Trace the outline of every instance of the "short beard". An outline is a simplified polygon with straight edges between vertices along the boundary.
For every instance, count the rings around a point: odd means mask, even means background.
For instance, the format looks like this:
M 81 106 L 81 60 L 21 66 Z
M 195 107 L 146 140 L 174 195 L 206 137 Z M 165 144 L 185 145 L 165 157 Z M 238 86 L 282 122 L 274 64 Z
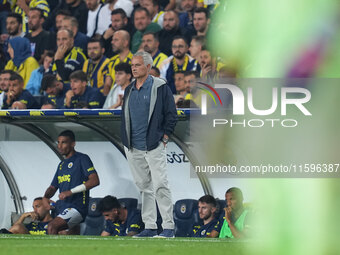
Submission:
M 33 32 L 37 30 L 39 28 L 35 26 L 31 27 L 28 28 Z
M 185 52 L 184 54 L 179 56 L 175 56 L 175 58 L 180 60 L 184 59 L 184 58 L 186 54 Z
M 150 48 L 144 47 L 144 51 L 150 54 L 152 54 L 152 50 Z
M 92 61 L 96 62 L 97 61 L 101 59 L 102 57 L 102 55 L 101 55 L 97 56 L 97 57 L 92 59 Z
M 9 33 L 10 36 L 14 36 L 18 34 L 19 33 L 19 29 L 16 30 L 11 33 Z

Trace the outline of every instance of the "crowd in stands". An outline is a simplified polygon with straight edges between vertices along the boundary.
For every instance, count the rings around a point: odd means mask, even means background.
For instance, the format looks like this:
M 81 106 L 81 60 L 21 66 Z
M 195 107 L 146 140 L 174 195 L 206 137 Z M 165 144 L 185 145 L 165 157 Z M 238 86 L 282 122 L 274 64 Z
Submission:
M 212 84 L 219 77 L 235 77 L 235 73 L 227 67 L 219 56 L 212 56 L 207 45 L 207 32 L 211 23 L 210 17 L 219 6 L 219 2 L 206 6 L 202 0 L 63 0 L 0 0 L 0 109 L 55 109 L 94 108 L 119 109 L 122 105 L 124 89 L 133 78 L 130 67 L 132 56 L 138 51 L 145 51 L 151 54 L 154 61 L 151 74 L 166 80 L 175 98 L 178 107 L 200 107 L 199 91 L 196 87 L 197 78 Z

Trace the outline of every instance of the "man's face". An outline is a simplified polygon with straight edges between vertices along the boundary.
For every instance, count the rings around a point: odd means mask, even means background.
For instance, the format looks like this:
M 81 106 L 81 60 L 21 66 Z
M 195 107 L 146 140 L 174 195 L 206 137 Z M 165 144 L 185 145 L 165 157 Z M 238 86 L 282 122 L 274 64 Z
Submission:
M 122 34 L 118 32 L 115 32 L 112 38 L 111 45 L 112 43 L 112 48 L 114 52 L 122 52 L 125 48 L 125 46 L 126 42 Z
M 45 56 L 43 63 L 43 66 L 45 70 L 47 70 L 52 62 L 53 60 L 53 58 L 48 56 Z
M 195 39 L 193 39 L 190 44 L 189 51 L 190 51 L 190 55 L 195 58 L 198 58 L 202 47 L 199 43 L 197 43 Z
M 92 11 L 93 11 L 97 8 L 99 4 L 98 0 L 87 0 L 85 1 L 88 9 Z
M 148 25 L 149 25 L 151 21 L 149 17 L 147 15 L 145 11 L 136 11 L 134 15 L 134 25 L 137 30 L 141 31 L 145 30 Z
M 65 17 L 64 15 L 60 14 L 61 15 L 57 15 L 55 19 L 56 27 L 58 32 L 62 27 L 62 22 Z
M 138 78 L 146 76 L 148 71 L 148 67 L 145 66 L 143 59 L 141 56 L 134 56 L 132 59 L 131 63 L 132 73 L 134 78 Z
M 116 81 L 117 85 L 122 86 L 130 81 L 131 75 L 126 73 L 127 72 L 121 71 L 116 71 L 115 74 L 115 83 Z
M 45 90 L 46 94 L 54 96 L 57 96 L 59 94 L 61 90 L 61 86 L 62 82 L 61 81 L 57 81 L 50 87 L 49 87 Z
M 108 220 L 113 222 L 117 222 L 119 218 L 119 210 L 118 208 L 114 208 L 109 211 L 106 211 L 101 214 L 104 216 L 105 220 Z
M 0 90 L 7 92 L 9 88 L 9 84 L 10 74 L 8 73 L 4 73 L 0 75 Z
M 40 17 L 40 12 L 36 10 L 30 10 L 28 14 L 28 25 L 30 30 L 35 31 L 40 28 L 42 27 L 43 20 L 44 19 Z
M 6 28 L 7 30 L 9 35 L 14 36 L 12 35 L 17 35 L 21 30 L 21 25 L 17 22 L 16 18 L 12 17 L 7 17 L 6 22 Z
M 45 218 L 48 213 L 48 209 L 47 211 L 43 205 L 43 204 L 42 200 L 37 200 L 33 202 L 33 208 L 34 212 L 38 215 L 38 220 L 41 221 Z
M 183 59 L 188 50 L 188 46 L 187 45 L 183 39 L 177 39 L 173 41 L 172 46 L 172 54 L 173 54 L 175 58 L 179 59 Z
M 234 212 L 234 210 L 238 210 L 242 205 L 242 201 L 235 196 L 236 195 L 232 193 L 234 192 L 228 192 L 230 193 L 226 193 L 225 196 L 227 207 L 231 208 Z
M 168 31 L 169 31 L 177 27 L 179 23 L 178 18 L 174 12 L 167 12 L 164 14 L 163 27 L 164 29 Z
M 77 28 L 72 26 L 71 21 L 72 20 L 67 19 L 63 19 L 61 23 L 62 25 L 62 29 L 64 29 L 72 31 L 75 37 L 77 30 Z
M 140 0 L 140 5 L 148 10 L 152 18 L 157 12 L 157 6 L 154 6 L 152 2 L 152 0 Z
M 205 31 L 207 26 L 208 26 L 208 20 L 204 12 L 200 12 L 198 13 L 194 13 L 193 23 L 194 25 L 195 30 L 199 32 L 203 32 Z
M 198 210 L 200 219 L 205 220 L 206 220 L 213 216 L 214 211 L 215 213 L 216 208 L 211 205 L 213 204 L 209 204 L 204 202 L 198 202 Z
M 62 46 L 67 48 L 68 50 L 72 48 L 73 46 L 73 38 L 70 37 L 68 32 L 64 30 L 59 30 L 57 34 L 57 46 L 60 47 Z
M 87 83 L 86 81 L 82 81 L 78 79 L 71 79 L 71 88 L 74 94 L 77 95 L 82 95 L 84 92 L 86 88 Z
M 144 50 L 145 51 L 151 54 L 153 52 L 158 49 L 159 44 L 160 43 L 156 41 L 153 35 L 149 34 L 145 35 L 144 35 L 142 39 L 142 47 Z
M 199 64 L 203 67 L 207 66 L 211 66 L 212 65 L 212 61 L 211 56 L 209 51 L 205 50 L 203 50 L 200 54 L 200 59 Z
M 184 77 L 184 83 L 186 91 L 189 91 L 194 92 L 196 88 L 195 79 L 195 75 L 188 75 Z
M 177 92 L 181 92 L 185 90 L 184 77 L 184 73 L 175 73 L 174 77 L 174 81 L 176 89 Z
M 93 43 L 88 43 L 88 45 L 87 49 L 89 58 L 93 60 L 93 61 L 97 61 L 100 60 L 103 55 L 104 51 L 105 50 L 101 47 L 99 42 L 91 42 Z
M 182 0 L 181 2 L 181 6 L 183 10 L 187 12 L 191 12 L 194 8 L 196 3 L 196 0 Z
M 21 94 L 23 90 L 23 86 L 24 84 L 19 82 L 19 80 L 12 80 L 14 81 L 9 81 L 9 86 L 8 93 L 12 95 L 16 98 L 17 97 Z
M 114 31 L 117 31 L 123 28 L 127 23 L 127 19 L 123 19 L 121 15 L 122 14 L 113 14 L 115 15 L 111 15 L 111 25 Z
M 58 139 L 57 144 L 58 142 L 58 149 L 60 154 L 64 156 L 66 156 L 68 155 L 74 150 L 75 142 L 72 142 L 70 138 L 66 136 L 59 136 Z

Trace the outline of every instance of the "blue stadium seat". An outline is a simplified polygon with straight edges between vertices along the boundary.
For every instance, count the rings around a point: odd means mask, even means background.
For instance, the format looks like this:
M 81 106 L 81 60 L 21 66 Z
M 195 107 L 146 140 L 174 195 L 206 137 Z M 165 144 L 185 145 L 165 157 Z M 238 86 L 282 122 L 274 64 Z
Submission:
M 126 207 L 127 209 L 131 208 L 129 209 L 137 209 L 138 201 L 136 198 L 121 198 L 117 200 L 120 202 L 120 203 L 122 207 Z
M 199 223 L 198 208 L 198 201 L 193 199 L 182 199 L 184 200 L 179 200 L 175 203 L 174 210 L 175 232 L 175 236 L 178 237 L 185 237 L 189 236 L 192 230 L 193 225 Z
M 223 218 L 225 214 L 224 209 L 226 206 L 226 201 L 224 200 L 217 200 L 217 210 L 215 214 L 216 218 L 221 219 L 219 218 Z
M 88 212 L 88 214 L 85 220 L 85 227 L 83 235 L 100 235 L 104 229 L 105 223 L 104 215 L 103 217 L 102 214 L 98 209 L 97 211 L 97 206 L 99 202 L 102 198 L 90 198 Z

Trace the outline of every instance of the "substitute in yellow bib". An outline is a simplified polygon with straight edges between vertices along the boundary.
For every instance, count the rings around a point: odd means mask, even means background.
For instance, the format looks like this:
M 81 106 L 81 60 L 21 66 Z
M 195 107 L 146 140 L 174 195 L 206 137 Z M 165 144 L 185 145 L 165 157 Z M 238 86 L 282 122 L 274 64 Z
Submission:
M 244 238 L 249 237 L 250 226 L 249 221 L 250 221 L 249 210 L 244 207 L 243 202 L 243 196 L 242 192 L 239 188 L 233 187 L 226 191 L 225 197 L 226 199 L 226 203 L 227 207 L 224 208 L 225 214 L 223 224 L 219 233 L 215 229 L 211 233 L 212 237 L 227 238 Z

